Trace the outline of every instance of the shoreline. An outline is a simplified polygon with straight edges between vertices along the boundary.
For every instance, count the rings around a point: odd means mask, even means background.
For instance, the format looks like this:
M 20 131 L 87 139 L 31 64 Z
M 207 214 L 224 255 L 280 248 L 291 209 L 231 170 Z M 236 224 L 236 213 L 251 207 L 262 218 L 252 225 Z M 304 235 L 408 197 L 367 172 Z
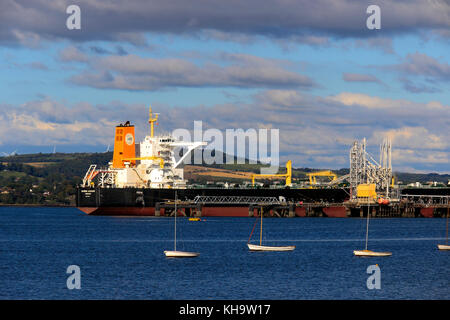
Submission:
M 76 208 L 76 206 L 74 205 L 56 204 L 8 204 L 0 203 L 0 207 L 72 207 Z

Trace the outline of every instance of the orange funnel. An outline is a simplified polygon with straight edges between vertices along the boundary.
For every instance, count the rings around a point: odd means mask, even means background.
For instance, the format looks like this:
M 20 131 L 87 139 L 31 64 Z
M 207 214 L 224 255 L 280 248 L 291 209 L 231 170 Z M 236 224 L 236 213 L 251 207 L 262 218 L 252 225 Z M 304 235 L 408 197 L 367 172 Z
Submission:
M 115 138 L 113 158 L 113 168 L 125 168 L 124 159 L 135 158 L 135 130 L 134 125 L 130 125 L 128 121 L 123 125 L 121 124 L 115 128 Z M 134 160 L 129 160 L 131 166 L 134 166 L 137 162 Z

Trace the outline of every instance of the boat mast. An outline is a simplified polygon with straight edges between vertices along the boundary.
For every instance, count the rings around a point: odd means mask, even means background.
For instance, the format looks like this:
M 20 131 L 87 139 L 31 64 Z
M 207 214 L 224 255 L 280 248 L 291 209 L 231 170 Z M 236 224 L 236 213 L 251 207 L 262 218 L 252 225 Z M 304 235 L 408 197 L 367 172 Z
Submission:
M 368 250 L 368 237 L 369 227 L 370 209 L 370 199 L 371 193 L 369 190 L 368 199 L 368 210 L 367 215 L 366 232 L 366 237 L 365 250 Z M 365 157 L 365 137 L 363 141 L 364 147 L 364 159 Z M 367 175 L 367 178 L 366 183 L 369 184 L 369 178 Z
M 370 197 L 368 197 L 368 209 L 367 216 L 366 233 L 366 237 L 365 250 L 368 250 L 368 240 L 369 224 L 370 208 Z
M 175 208 L 174 210 L 175 214 L 174 233 L 175 237 L 174 235 L 174 251 L 176 251 L 176 225 L 177 209 L 177 193 L 175 190 L 175 203 L 174 208 Z
M 448 206 L 447 209 L 446 225 L 446 245 L 448 245 L 448 223 L 450 210 L 450 206 Z
M 262 226 L 263 210 L 261 206 L 261 212 L 260 210 L 261 217 L 261 221 L 260 236 L 260 247 L 262 244 Z

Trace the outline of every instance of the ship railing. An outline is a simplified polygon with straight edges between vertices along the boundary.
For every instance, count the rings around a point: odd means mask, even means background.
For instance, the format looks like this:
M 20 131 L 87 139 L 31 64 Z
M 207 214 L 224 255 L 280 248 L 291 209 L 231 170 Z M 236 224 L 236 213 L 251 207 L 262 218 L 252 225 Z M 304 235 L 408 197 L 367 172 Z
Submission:
M 416 204 L 431 205 L 447 205 L 447 207 L 450 203 L 450 196 L 448 195 L 420 195 L 405 194 L 401 195 L 401 200 L 414 203 Z
M 97 165 L 93 164 L 95 165 L 90 165 L 90 166 L 85 175 L 82 181 L 82 187 L 89 187 L 93 186 L 93 182 L 94 178 L 99 177 L 98 180 L 100 186 L 103 187 L 106 185 L 112 185 L 114 181 L 114 176 L 116 173 L 115 171 L 105 167 L 106 168 L 97 168 Z
M 90 185 L 92 179 L 95 172 L 96 166 L 94 163 L 92 166 L 91 164 L 85 175 L 83 179 L 83 183 L 82 186 L 85 187 L 86 187 Z

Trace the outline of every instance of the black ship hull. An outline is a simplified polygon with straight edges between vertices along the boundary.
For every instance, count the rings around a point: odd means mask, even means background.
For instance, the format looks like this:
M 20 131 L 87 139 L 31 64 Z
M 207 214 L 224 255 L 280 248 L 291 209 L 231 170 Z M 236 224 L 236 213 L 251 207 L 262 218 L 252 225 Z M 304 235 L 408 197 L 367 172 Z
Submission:
M 265 214 L 284 216 L 320 216 L 333 217 L 364 216 L 363 206 L 349 202 L 349 190 L 341 188 L 305 189 L 273 188 L 257 189 L 248 188 L 246 189 L 236 188 L 223 189 L 205 188 L 170 189 L 128 188 L 88 188 L 78 187 L 76 198 L 76 205 L 83 212 L 93 215 L 148 216 L 161 216 L 173 214 L 175 191 L 180 202 L 178 206 L 179 213 L 188 216 L 256 216 L 262 208 Z M 392 205 L 375 204 L 375 209 L 377 216 L 432 217 L 445 215 L 449 204 L 450 188 L 410 188 L 401 190 L 401 196 L 409 195 L 413 202 L 406 203 L 402 201 Z M 272 204 L 270 199 L 275 200 Z
M 187 215 L 195 214 L 206 216 L 249 216 L 249 212 L 253 211 L 251 202 L 237 202 L 209 203 L 195 204 L 194 200 L 197 196 L 210 197 L 246 197 L 255 198 L 260 197 L 281 199 L 283 203 L 300 204 L 304 202 L 342 203 L 349 198 L 348 189 L 291 189 L 287 188 L 265 189 L 242 189 L 238 188 L 223 189 L 203 188 L 199 189 L 193 188 L 182 189 L 116 188 L 85 188 L 79 187 L 76 196 L 76 204 L 79 209 L 88 214 L 99 215 L 142 215 L 149 216 L 166 214 L 167 204 L 174 200 L 176 190 L 178 199 L 184 203 L 189 212 L 183 211 Z M 297 210 L 297 213 L 301 215 L 301 210 Z

